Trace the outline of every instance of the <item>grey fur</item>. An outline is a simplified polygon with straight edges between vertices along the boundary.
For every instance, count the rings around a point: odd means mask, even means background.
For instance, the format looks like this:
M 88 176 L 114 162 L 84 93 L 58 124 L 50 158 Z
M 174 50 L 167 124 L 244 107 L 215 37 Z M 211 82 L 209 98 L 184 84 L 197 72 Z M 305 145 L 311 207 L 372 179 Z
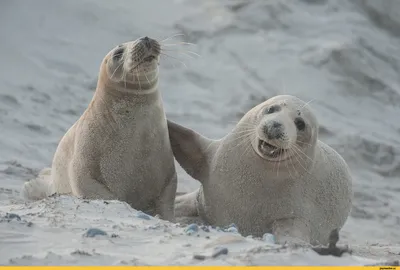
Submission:
M 189 129 L 168 120 L 168 126 L 172 148 L 176 159 L 189 175 L 201 182 L 201 187 L 194 192 L 178 196 L 175 201 L 176 219 L 186 219 L 199 216 L 207 223 L 217 226 L 224 226 L 235 223 L 243 235 L 261 236 L 265 233 L 273 233 L 280 243 L 287 241 L 327 245 L 331 231 L 342 227 L 347 219 L 352 205 L 352 182 L 349 169 L 342 157 L 329 146 L 318 140 L 318 124 L 314 114 L 305 103 L 296 97 L 286 95 L 274 97 L 258 105 L 245 114 L 233 130 L 221 140 L 211 140 Z M 259 139 L 288 150 L 276 158 L 274 150 L 262 152 L 259 147 Z M 277 121 L 283 125 L 277 125 L 281 134 L 268 139 L 268 131 L 271 121 Z M 298 130 L 294 122 L 296 118 L 304 119 L 305 127 L 303 131 Z M 268 107 L 275 104 L 280 104 L 282 109 L 268 114 Z M 286 161 L 276 162 L 289 157 Z
M 93 99 L 84 113 L 62 138 L 55 153 L 51 169 L 44 169 L 37 179 L 25 183 L 23 193 L 26 199 L 40 199 L 53 193 L 69 194 L 88 199 L 122 200 L 128 203 L 134 208 L 153 215 L 158 214 L 164 219 L 174 221 L 174 201 L 177 185 L 175 166 L 167 129 L 167 124 L 160 92 L 158 90 L 158 64 L 160 53 L 160 46 L 157 41 L 145 37 L 119 46 L 110 51 L 104 58 L 100 68 L 98 83 Z

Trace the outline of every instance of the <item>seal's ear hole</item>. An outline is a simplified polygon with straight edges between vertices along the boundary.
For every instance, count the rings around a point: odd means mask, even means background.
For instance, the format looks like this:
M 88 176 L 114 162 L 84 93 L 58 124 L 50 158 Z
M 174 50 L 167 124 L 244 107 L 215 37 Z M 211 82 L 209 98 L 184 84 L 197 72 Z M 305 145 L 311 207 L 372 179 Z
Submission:
M 304 121 L 301 117 L 296 117 L 298 118 L 295 118 L 294 122 L 296 126 L 297 129 L 301 131 L 305 129 L 306 125 Z
M 113 55 L 113 59 L 117 61 L 118 61 L 122 58 L 124 51 L 124 47 L 121 45 L 119 45 L 117 49 L 114 51 Z
M 271 106 L 265 109 L 265 114 L 271 114 L 277 112 L 281 110 L 281 107 L 278 105 L 274 105 L 272 106 Z

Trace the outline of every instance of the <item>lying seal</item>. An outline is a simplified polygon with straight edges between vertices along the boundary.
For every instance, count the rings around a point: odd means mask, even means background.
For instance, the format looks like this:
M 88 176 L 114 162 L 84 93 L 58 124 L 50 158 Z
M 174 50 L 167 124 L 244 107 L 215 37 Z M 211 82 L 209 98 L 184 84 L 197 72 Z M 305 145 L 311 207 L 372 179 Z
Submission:
M 111 50 L 102 61 L 96 90 L 90 105 L 76 123 L 69 129 L 60 142 L 54 156 L 52 168 L 43 170 L 37 179 L 24 184 L 23 193 L 27 199 L 40 199 L 53 193 L 69 194 L 88 199 L 115 199 L 127 202 L 134 208 L 153 215 L 159 214 L 161 218 L 173 221 L 174 214 L 174 203 L 177 181 L 173 155 L 170 144 L 161 95 L 158 89 L 158 66 L 160 54 L 160 44 L 155 40 L 145 37 L 134 41 L 125 43 Z
M 196 191 L 177 197 L 175 201 L 175 210 L 176 218 L 185 218 L 198 215 L 207 223 L 217 226 L 225 226 L 234 222 L 243 235 L 261 236 L 265 233 L 273 233 L 279 243 L 285 241 L 324 245 L 328 244 L 330 233 L 344 225 L 352 205 L 352 188 L 350 171 L 342 157 L 330 147 L 318 140 L 318 125 L 316 117 L 304 102 L 294 96 L 282 95 L 272 98 L 258 105 L 245 114 L 233 130 L 221 140 L 211 140 L 189 129 L 168 120 L 168 125 L 171 143 L 175 158 L 188 174 L 202 183 L 201 187 Z

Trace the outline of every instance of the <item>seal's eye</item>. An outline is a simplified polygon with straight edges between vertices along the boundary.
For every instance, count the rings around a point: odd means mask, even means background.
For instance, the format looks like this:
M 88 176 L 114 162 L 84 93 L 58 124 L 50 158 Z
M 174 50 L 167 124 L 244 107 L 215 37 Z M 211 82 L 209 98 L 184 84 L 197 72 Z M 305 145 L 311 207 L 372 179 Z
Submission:
M 296 124 L 297 129 L 301 131 L 304 130 L 306 125 L 303 119 L 299 117 L 298 117 L 294 120 L 295 126 Z
M 280 106 L 276 105 L 274 105 L 270 107 L 265 110 L 265 113 L 268 114 L 272 114 L 272 113 L 280 111 L 281 107 L 280 109 Z
M 121 59 L 124 52 L 124 47 L 120 45 L 114 52 L 113 54 L 113 58 L 118 61 L 119 60 Z

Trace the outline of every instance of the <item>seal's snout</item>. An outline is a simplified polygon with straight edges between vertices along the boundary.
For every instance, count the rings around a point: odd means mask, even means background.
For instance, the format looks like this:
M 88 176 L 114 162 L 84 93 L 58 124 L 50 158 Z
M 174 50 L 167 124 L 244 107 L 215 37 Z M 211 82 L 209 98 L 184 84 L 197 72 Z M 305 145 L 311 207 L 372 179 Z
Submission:
M 161 50 L 160 44 L 155 40 L 146 36 L 141 38 L 140 38 L 135 42 L 133 47 L 132 50 L 132 60 L 135 62 L 146 63 L 150 63 L 154 61 L 152 60 L 157 60 L 160 54 Z
M 160 45 L 157 41 L 146 36 L 147 37 L 143 37 L 138 40 L 137 46 L 141 47 L 141 50 L 143 50 L 143 52 L 148 54 L 149 55 L 153 55 L 155 56 L 159 54 L 160 50 Z
M 151 42 L 150 38 L 148 38 L 147 36 L 140 39 L 142 42 L 143 42 L 147 49 L 151 49 Z
M 279 139 L 283 137 L 284 136 L 283 125 L 279 121 L 273 121 L 269 122 L 264 125 L 263 130 L 264 133 L 269 140 Z
M 257 148 L 258 152 L 265 157 L 276 159 L 277 158 L 281 158 L 287 151 L 289 149 L 292 142 L 291 138 L 290 126 L 289 129 L 285 119 L 273 118 L 275 119 L 269 119 L 265 121 L 260 125 L 258 129 Z

